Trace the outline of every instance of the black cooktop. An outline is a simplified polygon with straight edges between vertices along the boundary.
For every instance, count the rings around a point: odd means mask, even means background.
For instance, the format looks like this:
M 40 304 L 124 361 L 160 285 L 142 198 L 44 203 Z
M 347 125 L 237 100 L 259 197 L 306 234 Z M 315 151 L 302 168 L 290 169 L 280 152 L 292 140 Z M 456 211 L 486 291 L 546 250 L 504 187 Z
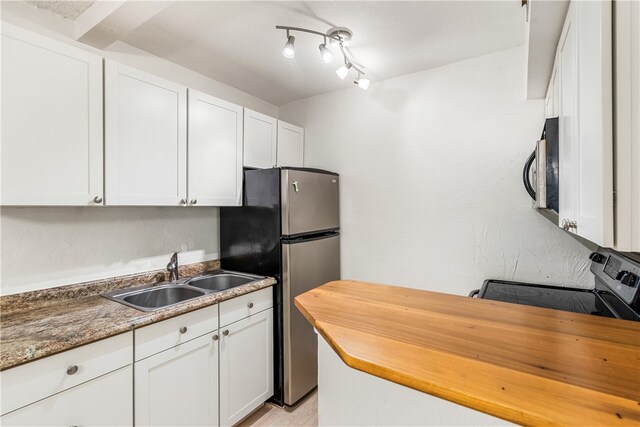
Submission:
M 594 275 L 595 285 L 593 289 L 585 289 L 506 281 L 502 280 L 486 280 L 481 289 L 473 291 L 470 295 L 480 298 L 525 305 L 628 320 L 640 321 L 640 262 L 624 254 L 600 247 L 597 252 L 592 253 L 589 257 L 591 264 L 590 270 Z
M 495 280 L 486 280 L 477 297 L 481 298 L 553 309 L 610 317 L 616 317 L 612 310 L 605 304 L 596 290 L 586 290 L 574 288 L 568 288 Z

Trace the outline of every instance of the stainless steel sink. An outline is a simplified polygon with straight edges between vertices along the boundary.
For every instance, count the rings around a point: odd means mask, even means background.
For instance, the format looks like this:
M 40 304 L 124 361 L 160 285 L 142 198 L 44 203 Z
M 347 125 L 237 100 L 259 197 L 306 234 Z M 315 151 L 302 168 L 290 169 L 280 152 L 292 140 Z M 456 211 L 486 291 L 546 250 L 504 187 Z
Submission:
M 215 292 L 219 292 L 258 280 L 256 277 L 245 276 L 234 273 L 217 273 L 219 274 L 198 277 L 191 279 L 186 282 L 187 285 L 197 288 Z
M 248 283 L 264 279 L 264 277 L 225 271 L 215 273 L 163 284 L 129 288 L 116 290 L 102 294 L 107 298 L 142 311 L 154 311 L 209 294 L 220 292 Z
M 152 311 L 173 305 L 205 295 L 204 291 L 185 286 L 181 284 L 170 283 L 170 284 L 139 288 L 132 288 L 110 292 L 103 295 L 108 298 L 142 311 Z

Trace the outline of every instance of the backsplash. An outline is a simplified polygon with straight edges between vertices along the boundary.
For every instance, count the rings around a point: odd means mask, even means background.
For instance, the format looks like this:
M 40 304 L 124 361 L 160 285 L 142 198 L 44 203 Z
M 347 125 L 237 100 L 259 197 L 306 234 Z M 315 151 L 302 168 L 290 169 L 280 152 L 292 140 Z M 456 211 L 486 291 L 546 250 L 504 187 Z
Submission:
M 180 251 L 180 265 L 218 259 L 219 227 L 218 208 L 199 207 L 195 208 L 165 207 L 39 207 L 27 208 L 3 207 L 0 213 L 0 246 L 2 257 L 0 294 L 6 295 L 156 270 L 165 268 L 171 253 Z

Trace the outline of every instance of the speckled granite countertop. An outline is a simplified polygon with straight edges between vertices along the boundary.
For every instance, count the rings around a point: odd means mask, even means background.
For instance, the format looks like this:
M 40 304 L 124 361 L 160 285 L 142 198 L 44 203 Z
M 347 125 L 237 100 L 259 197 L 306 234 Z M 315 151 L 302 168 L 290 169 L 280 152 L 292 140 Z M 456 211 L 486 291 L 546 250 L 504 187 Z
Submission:
M 221 292 L 209 294 L 169 307 L 152 312 L 143 312 L 105 298 L 101 294 L 107 291 L 146 284 L 156 284 L 165 280 L 162 272 L 105 280 L 88 284 L 68 286 L 54 289 L 0 297 L 0 371 L 125 332 L 169 318 L 273 285 L 277 282 L 270 277 Z M 213 265 L 208 264 L 194 270 L 186 270 L 188 276 L 200 274 L 220 268 L 219 264 Z

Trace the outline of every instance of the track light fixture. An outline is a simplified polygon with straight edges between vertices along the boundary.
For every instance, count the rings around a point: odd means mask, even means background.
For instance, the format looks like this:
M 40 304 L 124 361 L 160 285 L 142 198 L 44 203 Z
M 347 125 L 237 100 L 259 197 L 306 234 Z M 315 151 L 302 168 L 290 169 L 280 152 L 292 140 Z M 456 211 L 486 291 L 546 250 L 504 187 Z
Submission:
M 323 43 L 319 45 L 319 49 L 321 54 L 321 57 L 324 63 L 328 63 L 332 62 L 333 58 L 333 53 L 327 48 L 326 43 L 326 36 Z
M 366 91 L 369 88 L 370 84 L 370 80 L 362 77 L 362 73 L 358 72 L 358 75 L 354 82 L 356 84 L 362 89 Z
M 342 81 L 346 78 L 352 68 L 357 71 L 357 76 L 354 82 L 363 90 L 367 90 L 370 84 L 370 80 L 364 77 L 364 67 L 355 64 L 353 60 L 346 53 L 344 47 L 352 38 L 352 33 L 349 29 L 342 27 L 336 27 L 331 29 L 326 33 L 298 27 L 282 26 L 276 26 L 276 29 L 286 30 L 287 40 L 283 48 L 282 53 L 287 58 L 295 58 L 295 46 L 294 48 L 295 37 L 290 35 L 290 31 L 296 31 L 319 35 L 323 37 L 323 42 L 318 47 L 320 52 L 321 58 L 324 63 L 330 63 L 333 59 L 334 55 L 327 45 L 327 40 L 329 40 L 329 46 L 337 46 L 342 54 L 344 62 L 344 65 L 337 69 L 336 74 Z
M 290 35 L 289 34 L 289 30 L 287 30 L 287 40 L 283 48 L 282 53 L 285 57 L 290 58 L 294 58 L 295 56 L 295 47 L 294 45 L 295 41 L 295 37 Z
M 336 73 L 338 77 L 342 80 L 344 80 L 348 74 L 349 70 L 352 66 L 352 64 L 346 61 L 345 65 L 342 66 L 336 70 Z

